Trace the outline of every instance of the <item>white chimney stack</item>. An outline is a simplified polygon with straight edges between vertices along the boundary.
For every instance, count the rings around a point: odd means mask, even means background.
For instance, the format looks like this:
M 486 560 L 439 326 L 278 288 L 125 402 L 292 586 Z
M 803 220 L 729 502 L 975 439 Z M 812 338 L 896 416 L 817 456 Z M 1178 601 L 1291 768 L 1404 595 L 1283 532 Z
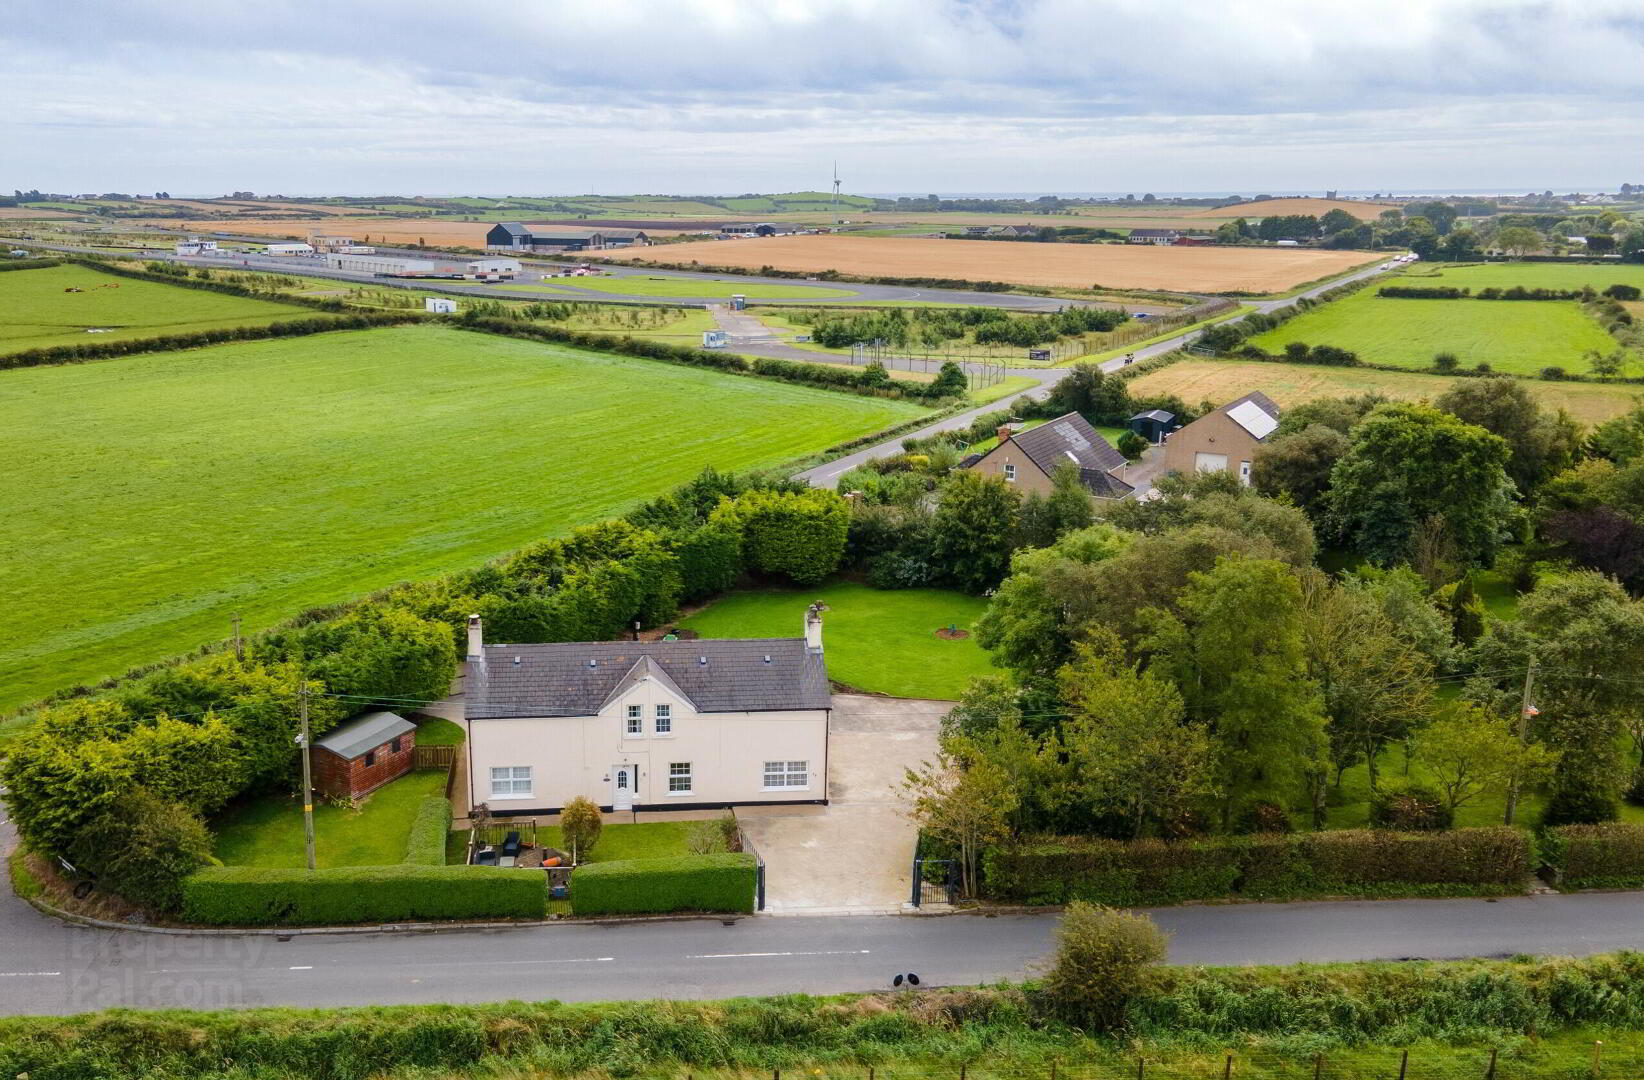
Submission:
M 821 603 L 817 602 L 809 606 L 805 615 L 804 632 L 807 650 L 811 652 L 820 653 L 822 649 L 822 630 Z
M 481 617 L 477 614 L 471 614 L 468 619 L 467 628 L 468 640 L 467 655 L 468 659 L 483 659 L 483 633 Z

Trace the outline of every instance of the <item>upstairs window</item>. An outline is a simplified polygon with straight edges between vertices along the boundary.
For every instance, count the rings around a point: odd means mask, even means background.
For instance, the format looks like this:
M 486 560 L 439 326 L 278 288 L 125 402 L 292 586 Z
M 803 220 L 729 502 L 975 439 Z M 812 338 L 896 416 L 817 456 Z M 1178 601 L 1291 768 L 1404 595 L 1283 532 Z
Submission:
M 643 705 L 628 705 L 626 711 L 626 734 L 634 736 L 639 736 L 643 734 Z
M 671 734 L 672 723 L 671 704 L 657 704 L 655 708 L 654 727 L 655 733 L 659 735 Z

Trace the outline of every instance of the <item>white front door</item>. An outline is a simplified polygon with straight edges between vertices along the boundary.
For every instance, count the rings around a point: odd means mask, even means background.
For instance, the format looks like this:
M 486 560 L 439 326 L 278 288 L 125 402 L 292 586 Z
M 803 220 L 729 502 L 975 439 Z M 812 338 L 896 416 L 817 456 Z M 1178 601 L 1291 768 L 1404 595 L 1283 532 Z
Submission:
M 638 767 L 635 763 L 626 765 L 616 765 L 612 767 L 612 782 L 611 804 L 614 810 L 619 811 L 632 809 L 637 785 Z

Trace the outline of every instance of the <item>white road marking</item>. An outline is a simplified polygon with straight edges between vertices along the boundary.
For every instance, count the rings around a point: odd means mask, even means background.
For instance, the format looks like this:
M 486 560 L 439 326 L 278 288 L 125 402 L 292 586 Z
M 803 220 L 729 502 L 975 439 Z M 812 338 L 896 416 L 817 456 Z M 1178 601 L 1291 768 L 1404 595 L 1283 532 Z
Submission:
M 838 955 L 867 955 L 871 950 L 856 950 L 794 951 L 780 952 L 757 952 L 722 954 L 687 954 L 686 959 L 754 958 L 792 957 Z
M 36 972 L 0 972 L 0 977 L 54 977 L 61 976 L 63 973 L 59 971 L 38 971 Z
M 600 957 L 598 958 L 572 958 L 495 961 L 479 961 L 487 966 L 520 965 L 588 963 L 613 962 L 615 957 Z
M 308 970 L 313 970 L 313 965 L 307 965 L 305 966 L 292 966 L 287 969 L 293 971 Z

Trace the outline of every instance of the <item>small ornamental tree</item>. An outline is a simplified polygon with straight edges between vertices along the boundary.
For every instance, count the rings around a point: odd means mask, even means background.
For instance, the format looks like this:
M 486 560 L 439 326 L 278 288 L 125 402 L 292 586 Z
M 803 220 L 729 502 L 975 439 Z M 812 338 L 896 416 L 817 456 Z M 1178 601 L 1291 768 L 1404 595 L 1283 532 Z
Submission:
M 585 861 L 597 842 L 602 829 L 602 816 L 598 807 L 586 796 L 577 796 L 567 802 L 561 814 L 560 828 L 564 842 L 570 847 L 573 862 Z
M 957 740 L 955 750 L 942 749 L 935 763 L 925 762 L 919 770 L 906 770 L 903 787 L 913 799 L 909 816 L 926 832 L 953 845 L 959 850 L 964 892 L 971 897 L 977 894 L 977 867 L 983 848 L 1008 838 L 1010 815 L 1020 801 L 1007 773 L 999 766 L 970 753 L 965 740 Z
M 1146 451 L 1148 447 L 1148 440 L 1134 431 L 1126 431 L 1118 440 L 1116 447 L 1127 459 L 1134 460 L 1139 459 Z
M 1111 1031 L 1121 1025 L 1130 1002 L 1144 986 L 1149 968 L 1166 959 L 1169 939 L 1148 917 L 1078 901 L 1068 905 L 1058 931 L 1056 948 L 1041 984 L 1048 1008 L 1066 1022 L 1091 1032 Z

